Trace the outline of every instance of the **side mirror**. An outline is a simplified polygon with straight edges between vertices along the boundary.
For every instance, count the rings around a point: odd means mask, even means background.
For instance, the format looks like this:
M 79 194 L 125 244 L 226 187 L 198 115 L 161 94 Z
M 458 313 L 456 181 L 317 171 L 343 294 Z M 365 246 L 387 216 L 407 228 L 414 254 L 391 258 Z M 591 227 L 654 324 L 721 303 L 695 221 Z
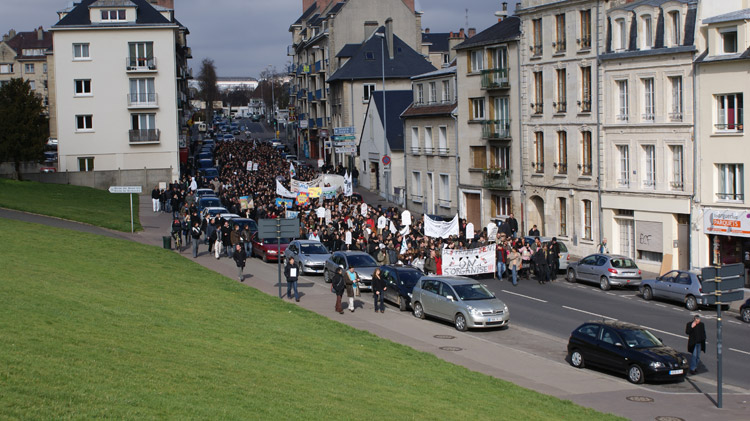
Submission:
M 447 299 L 451 301 L 454 301 L 454 297 L 451 295 L 449 295 L 445 297 L 447 298 Z
M 616 342 L 614 345 L 619 348 L 622 348 L 623 345 L 619 342 Z

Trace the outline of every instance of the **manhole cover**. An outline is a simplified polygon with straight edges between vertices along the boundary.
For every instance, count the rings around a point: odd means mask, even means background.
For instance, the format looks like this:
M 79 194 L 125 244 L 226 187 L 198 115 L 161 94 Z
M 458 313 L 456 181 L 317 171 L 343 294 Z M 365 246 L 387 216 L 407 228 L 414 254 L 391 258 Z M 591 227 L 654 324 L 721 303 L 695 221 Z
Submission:
M 678 417 L 668 416 L 658 416 L 654 419 L 657 421 L 686 421 L 683 419 Z
M 455 336 L 449 335 L 434 335 L 434 338 L 441 339 L 455 339 Z
M 463 349 L 459 347 L 453 347 L 447 346 L 445 347 L 441 347 L 439 348 L 440 350 L 456 352 L 456 351 L 460 351 Z
M 628 396 L 626 399 L 630 401 L 637 402 L 654 402 L 654 399 L 650 397 L 644 396 Z

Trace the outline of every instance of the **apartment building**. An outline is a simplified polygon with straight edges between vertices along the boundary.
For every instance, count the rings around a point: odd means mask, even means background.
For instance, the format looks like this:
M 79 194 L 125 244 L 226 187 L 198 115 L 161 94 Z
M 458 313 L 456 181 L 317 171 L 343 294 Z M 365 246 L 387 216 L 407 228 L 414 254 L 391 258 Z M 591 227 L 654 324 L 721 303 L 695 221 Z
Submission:
M 186 62 L 190 57 L 190 51 L 186 44 L 187 29 L 176 20 L 170 1 L 152 3 L 145 0 L 84 0 L 59 13 L 60 21 L 51 28 L 56 51 L 54 56 L 56 87 L 59 147 L 59 172 L 119 171 L 139 170 L 145 173 L 154 172 L 169 181 L 180 177 L 180 150 L 186 151 L 185 136 L 186 111 L 189 103 L 187 79 L 191 76 Z
M 601 85 L 598 53 L 606 38 L 604 6 L 608 3 L 600 0 L 524 0 L 515 12 L 522 19 L 521 58 L 522 67 L 521 88 L 526 95 L 521 96 L 522 150 L 524 188 L 521 195 L 523 231 L 536 224 L 543 235 L 563 238 L 573 255 L 584 255 L 594 251 L 602 236 L 599 197 L 599 182 L 603 174 L 600 159 L 602 152 L 599 127 Z
M 521 214 L 516 209 L 523 209 L 521 158 L 521 121 L 520 102 L 522 97 L 521 82 L 521 19 L 516 16 L 511 16 L 480 32 L 455 47 L 456 53 L 458 136 L 456 151 L 459 157 L 459 170 L 456 178 L 457 190 L 457 208 L 460 216 L 473 224 L 478 229 L 499 218 L 503 219 L 512 213 Z
M 611 252 L 631 257 L 645 270 L 658 273 L 664 260 L 670 269 L 689 269 L 689 225 L 693 181 L 692 177 L 693 155 L 693 61 L 697 54 L 695 39 L 697 15 L 697 2 L 690 0 L 642 0 L 612 2 L 607 12 L 607 32 L 613 35 L 606 40 L 600 59 L 602 75 L 602 140 L 603 163 L 601 199 L 603 234 L 608 239 Z
M 421 54 L 428 58 L 430 62 L 434 67 L 439 69 L 451 66 L 456 54 L 454 47 L 464 41 L 467 37 L 462 27 L 458 32 L 439 33 L 431 32 L 429 28 L 425 28 L 422 33 Z M 468 33 L 468 37 L 472 37 L 476 32 L 475 28 L 469 28 Z

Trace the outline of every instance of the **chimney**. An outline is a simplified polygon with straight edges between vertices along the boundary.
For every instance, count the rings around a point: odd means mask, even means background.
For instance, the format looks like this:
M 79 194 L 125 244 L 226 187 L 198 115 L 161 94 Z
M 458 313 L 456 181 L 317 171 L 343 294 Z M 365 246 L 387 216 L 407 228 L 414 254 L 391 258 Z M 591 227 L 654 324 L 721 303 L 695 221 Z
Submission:
M 472 38 L 476 33 L 476 28 L 469 28 L 468 31 L 468 38 Z
M 495 13 L 495 14 L 498 18 L 498 22 L 500 22 L 508 16 L 507 7 L 507 2 L 502 2 L 502 10 Z M 520 3 L 516 3 L 517 8 L 520 8 Z
M 303 13 L 314 4 L 316 3 L 316 0 L 303 0 Z
M 385 22 L 386 36 L 387 45 L 388 49 L 389 59 L 394 60 L 394 44 L 393 23 L 393 19 L 389 17 Z
M 41 41 L 44 39 L 44 33 L 43 28 L 41 25 L 37 30 L 37 38 L 40 42 Z
M 464 28 L 460 28 L 458 36 L 463 39 L 465 38 Z
M 365 21 L 364 24 L 364 41 L 368 40 L 373 34 L 376 30 L 378 26 L 378 25 L 377 21 Z

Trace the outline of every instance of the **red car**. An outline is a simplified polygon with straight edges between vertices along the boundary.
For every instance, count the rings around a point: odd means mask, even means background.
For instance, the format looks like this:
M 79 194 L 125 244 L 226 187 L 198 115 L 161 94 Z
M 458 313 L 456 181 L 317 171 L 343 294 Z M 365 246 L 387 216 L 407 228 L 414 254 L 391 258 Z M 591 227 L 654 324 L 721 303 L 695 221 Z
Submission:
M 291 240 L 287 238 L 281 238 L 280 245 L 280 252 L 279 249 L 279 244 L 277 238 L 269 239 L 260 239 L 256 231 L 252 238 L 252 245 L 253 255 L 262 258 L 264 262 L 277 261 L 279 254 L 283 255 Z

